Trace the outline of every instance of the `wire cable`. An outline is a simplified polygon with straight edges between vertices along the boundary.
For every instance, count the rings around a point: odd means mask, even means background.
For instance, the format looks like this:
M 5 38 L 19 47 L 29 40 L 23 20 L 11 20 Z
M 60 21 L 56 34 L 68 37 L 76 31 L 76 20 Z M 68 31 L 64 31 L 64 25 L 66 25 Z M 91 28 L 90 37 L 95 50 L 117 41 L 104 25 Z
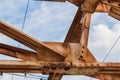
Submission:
M 103 60 L 103 62 L 106 60 L 112 50 L 115 46 L 119 40 L 120 38 L 120 34 L 117 39 L 116 39 L 114 43 L 106 55 Z
M 112 46 L 108 52 L 105 56 L 102 62 L 104 62 L 110 54 L 110 53 L 117 43 L 120 39 L 120 34 L 117 39 L 115 41 Z M 89 79 L 92 80 L 92 79 L 93 78 Z
M 21 26 L 21 31 L 23 31 L 25 27 L 26 20 L 29 7 L 30 3 L 30 0 L 28 0 L 27 3 L 26 10 L 25 11 L 25 15 L 23 21 L 22 28 Z M 47 79 L 47 77 L 38 76 L 30 74 L 28 74 L 34 77 L 27 76 L 27 74 L 26 72 L 24 76 L 15 74 L 11 74 L 14 75 L 18 76 L 27 77 L 37 79 L 42 79 L 40 78 L 44 79 Z M 19 42 L 18 47 L 20 47 L 20 43 Z M 37 77 L 38 78 L 36 78 L 36 77 Z
M 25 26 L 27 14 L 28 12 L 30 1 L 31 0 L 28 0 L 26 8 L 25 15 L 23 20 L 23 24 L 21 30 L 23 31 Z
M 23 31 L 25 26 L 27 15 L 29 7 L 30 1 L 31 0 L 28 0 L 27 3 L 25 13 L 23 20 L 23 23 L 21 29 Z M 18 47 L 20 47 L 20 43 L 19 42 Z

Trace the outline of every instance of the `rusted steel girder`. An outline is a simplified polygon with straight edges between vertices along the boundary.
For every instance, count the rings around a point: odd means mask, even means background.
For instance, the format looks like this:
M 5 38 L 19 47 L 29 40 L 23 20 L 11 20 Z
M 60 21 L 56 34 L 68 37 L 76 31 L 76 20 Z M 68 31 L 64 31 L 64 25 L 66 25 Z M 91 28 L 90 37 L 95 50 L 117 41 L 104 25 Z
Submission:
M 71 65 L 66 65 L 65 63 L 61 62 L 48 62 L 40 61 L 36 62 L 28 61 L 20 61 L 8 60 L 10 61 L 6 60 L 0 60 L 0 72 L 15 72 L 19 73 L 17 72 L 28 73 L 41 73 L 46 74 L 55 73 L 67 75 L 81 75 L 94 76 L 100 74 L 111 74 L 109 75 L 113 74 L 116 75 L 114 74 L 118 75 L 119 74 L 120 76 L 120 63 L 96 63 L 98 62 L 94 63 L 81 63 L 79 62 L 75 64 Z
M 9 56 L 20 59 L 27 61 L 39 61 L 39 59 L 36 52 L 31 51 L 19 48 L 8 45 L 0 43 L 0 54 L 1 54 Z
M 8 61 L 0 60 L 0 72 L 11 72 L 34 73 L 38 73 L 49 74 L 50 75 L 48 80 L 60 80 L 63 74 L 64 75 L 84 75 L 99 78 L 102 80 L 106 79 L 113 80 L 119 80 L 118 74 L 119 76 L 120 74 L 120 63 L 101 63 L 97 62 L 97 61 L 87 47 L 88 41 L 89 29 L 90 27 L 91 13 L 96 12 L 110 12 L 109 15 L 119 19 L 120 15 L 119 10 L 120 6 L 119 5 L 120 1 L 118 0 L 70 0 L 68 1 L 72 3 L 79 7 L 75 17 L 68 33 L 64 42 L 63 43 L 49 42 L 42 42 L 35 39 L 22 32 L 7 24 L 1 21 L 0 22 L 0 32 L 17 41 L 27 46 L 35 51 L 35 52 L 30 51 L 3 44 L 0 44 L 0 54 L 2 54 L 18 58 L 23 60 L 25 61 Z M 51 1 L 58 1 L 65 2 L 65 0 L 50 0 Z M 45 0 L 48 1 L 50 1 L 49 0 Z M 44 62 L 47 61 L 49 62 Z
M 120 80 L 120 74 L 99 74 L 93 77 L 100 79 L 101 80 Z
M 51 72 L 50 74 L 49 72 L 49 75 L 48 80 L 60 80 L 62 78 L 62 74 L 56 73 Z
M 37 40 L 22 32 L 11 26 L 7 24 L 2 21 L 0 21 L 0 32 L 13 39 L 23 44 L 24 45 L 25 45 L 30 48 L 36 51 L 37 51 L 39 56 L 46 56 L 46 58 L 49 57 L 47 58 L 52 58 L 54 60 L 63 61 L 64 59 L 64 57 L 58 53 L 61 53 L 59 52 L 58 51 L 54 49 L 53 51 L 51 48 L 52 47 L 49 47 L 42 42 Z
M 80 35 L 81 34 L 82 38 L 78 38 L 79 40 L 79 42 L 76 42 L 76 38 L 74 37 L 73 36 L 70 40 L 63 42 L 65 43 L 55 43 L 45 42 L 41 42 L 37 41 L 24 33 L 19 31 L 19 30 L 16 29 L 11 26 L 6 24 L 7 23 L 1 22 L 0 27 L 0 32 L 1 32 L 6 35 L 31 48 L 35 50 L 36 51 L 38 60 L 45 61 L 63 61 L 61 60 L 63 59 L 59 60 L 59 56 L 62 56 L 64 58 L 64 62 L 69 65 L 72 64 L 76 63 L 76 61 L 85 62 L 96 62 L 96 60 L 89 50 L 87 48 L 88 35 L 90 22 L 89 23 L 91 14 L 89 13 L 85 14 L 84 12 L 84 14 L 79 16 L 81 17 L 81 19 L 77 20 L 75 16 L 75 22 L 74 24 L 78 23 L 78 24 L 80 23 L 81 25 L 75 25 L 78 27 L 83 27 L 81 28 L 82 30 L 80 34 L 79 32 Z M 9 50 L 4 51 L 6 50 L 1 50 L 2 52 L 2 54 L 7 55 L 14 57 L 20 58 L 20 59 L 32 61 L 32 59 L 33 59 L 31 55 L 28 56 L 30 57 L 25 58 L 25 57 L 24 53 L 20 53 L 16 54 L 13 52 Z M 52 79 L 56 79 L 54 75 L 55 74 L 51 75 L 50 75 Z M 75 40 L 75 43 L 71 43 L 70 44 L 71 40 Z M 54 55 L 51 55 L 52 50 L 54 53 L 56 50 L 56 54 L 55 52 Z M 79 8 L 77 15 L 79 15 L 78 13 L 80 13 L 82 12 L 78 12 L 81 10 Z M 39 52 L 45 53 L 45 54 L 40 55 L 41 53 Z M 74 33 L 76 32 L 72 33 L 75 34 L 77 35 L 78 33 Z M 39 49 L 40 51 L 40 52 L 36 50 Z M 76 26 L 72 25 L 74 29 L 74 27 Z M 47 52 L 44 50 L 48 50 Z M 58 75 L 61 76 L 63 74 Z M 81 30 L 77 28 L 76 28 L 76 29 Z M 70 34 L 67 35 L 70 35 L 71 33 L 70 31 Z M 28 39 L 29 41 L 29 42 L 27 41 Z M 54 56 L 55 54 L 57 56 Z M 68 38 L 69 39 L 71 36 Z M 17 56 L 12 56 L 15 55 Z M 14 34 L 15 32 L 15 36 Z M 58 77 L 60 78 L 62 77 Z M 8 29 L 5 29 L 6 28 Z M 30 42 L 32 43 L 29 43 Z M 16 51 L 17 53 L 17 50 Z M 43 52 L 42 51 L 43 49 Z M 9 51 L 9 54 L 8 52 Z
M 82 23 L 80 23 L 82 19 L 84 13 L 81 11 L 81 8 L 78 8 L 78 9 L 75 16 L 73 21 L 71 25 L 67 35 L 64 41 L 64 43 L 80 43 L 80 41 L 82 34 Z
M 51 61 L 52 60 L 47 59 L 46 56 L 39 57 L 37 54 L 37 52 L 35 52 L 19 48 L 4 44 L 0 43 L 0 54 L 1 54 L 13 57 L 27 61 L 41 61 L 39 60 L 44 61 L 42 60 L 49 61 L 47 60 Z M 69 59 L 69 61 L 65 63 L 70 63 L 77 60 L 76 57 L 79 56 L 80 50 L 81 50 L 80 46 L 82 46 L 78 43 L 65 43 L 67 44 L 60 42 L 42 42 L 45 44 L 49 47 L 50 46 L 52 46 L 52 48 L 57 50 L 62 53 L 64 54 L 60 54 L 64 57 L 65 57 L 65 60 Z M 82 58 L 78 59 L 81 61 L 90 62 L 95 62 L 96 60 L 93 56 L 91 52 L 87 49 L 87 53 L 81 55 Z M 78 49 L 76 52 L 75 48 Z M 74 54 L 74 53 L 78 53 L 79 54 Z M 57 61 L 58 60 L 54 61 L 57 62 Z

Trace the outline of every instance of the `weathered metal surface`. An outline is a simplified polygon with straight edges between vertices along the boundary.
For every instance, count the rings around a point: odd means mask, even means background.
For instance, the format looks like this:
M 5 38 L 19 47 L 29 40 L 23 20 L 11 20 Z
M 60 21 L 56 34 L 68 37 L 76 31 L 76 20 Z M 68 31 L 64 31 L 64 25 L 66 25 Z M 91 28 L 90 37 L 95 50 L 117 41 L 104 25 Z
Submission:
M 47 45 L 48 47 L 51 47 L 51 49 L 56 49 L 60 53 L 60 55 L 62 55 L 63 57 L 66 57 L 68 53 L 67 53 L 68 50 L 70 50 L 70 46 L 69 47 L 70 43 L 64 43 L 64 42 L 42 42 Z M 74 43 L 73 43 L 74 44 Z M 51 46 L 52 46 L 52 47 Z
M 90 18 L 91 14 L 89 13 L 88 12 L 85 16 L 83 13 L 80 8 L 79 8 L 77 12 L 75 17 L 71 26 L 64 42 L 67 43 L 79 43 L 81 44 L 77 44 L 75 48 L 75 46 L 70 47 L 74 49 L 70 49 L 74 52 L 70 52 L 72 53 L 67 55 L 69 55 L 65 60 L 65 61 L 70 63 L 70 62 L 74 61 L 73 62 L 77 60 L 86 61 L 84 62 L 90 61 L 88 62 L 92 61 L 94 62 L 97 60 L 91 55 L 93 54 L 89 53 L 90 54 L 89 56 L 89 60 L 88 57 L 86 57 L 88 54 L 87 46 L 89 31 L 90 22 L 91 16 Z
M 78 60 L 77 56 L 78 58 L 79 54 L 82 54 L 82 58 L 78 59 L 81 61 L 90 62 L 94 62 L 96 61 L 94 57 L 92 56 L 94 55 L 91 55 L 90 51 L 87 49 L 88 50 L 87 53 L 83 54 L 84 52 L 84 48 L 83 46 L 82 49 L 83 51 L 81 52 L 80 53 L 81 49 L 80 47 L 82 46 L 78 43 L 69 43 L 55 42 L 42 42 L 48 46 L 50 46 L 64 54 L 60 54 L 67 59 L 64 60 L 67 61 L 70 63 L 75 60 Z M 4 44 L 0 43 L 0 54 L 2 54 L 17 58 L 30 61 L 36 60 L 35 61 L 43 60 L 47 61 L 47 60 L 46 56 L 42 56 L 40 59 L 39 56 L 38 57 L 37 52 L 30 51 L 19 48 Z
M 82 47 L 83 48 L 81 52 L 81 56 L 79 58 L 79 60 L 84 62 L 97 62 L 96 58 L 93 55 L 88 48 L 87 50 L 86 49 L 84 50 L 84 48 Z M 86 50 L 86 51 L 85 51 Z
M 113 6 L 111 7 L 116 7 L 120 8 L 120 1 L 110 0 L 102 0 L 102 3 L 108 5 Z
M 83 4 L 81 5 L 81 9 L 83 12 L 87 12 L 92 13 L 94 12 L 96 8 L 99 3 L 99 0 L 84 0 Z
M 61 80 L 62 76 L 62 74 L 56 73 L 51 72 L 50 74 L 49 72 L 49 75 L 48 80 Z
M 71 26 L 70 27 L 70 28 L 64 42 L 67 43 L 79 43 L 81 38 L 82 28 L 82 24 L 80 22 L 82 18 L 83 14 L 83 11 L 82 13 L 81 8 L 78 8 L 77 12 Z
M 71 65 L 69 64 L 73 64 L 77 62 L 77 61 L 84 62 L 96 62 L 96 59 L 95 58 L 89 50 L 88 47 L 86 50 L 83 46 L 82 48 L 81 45 L 76 43 L 70 43 L 69 45 L 70 47 L 69 52 L 67 49 L 67 53 L 68 53 L 65 59 L 65 63 Z
M 85 13 L 83 18 L 81 22 L 82 24 L 82 30 L 83 28 L 82 32 L 81 36 L 82 34 L 80 42 L 81 46 L 81 51 L 80 49 L 81 54 L 79 56 L 79 61 L 81 59 L 85 62 L 96 62 L 96 60 L 92 54 L 92 52 L 91 54 L 87 47 L 88 43 L 89 31 L 91 19 L 91 13 Z
M 112 73 L 114 74 L 100 74 L 95 76 L 95 78 L 97 78 L 101 80 L 120 80 L 120 74 L 116 74 Z
M 0 43 L 0 54 L 1 54 L 21 59 L 23 60 L 19 61 L 0 60 L 0 72 L 14 72 L 19 73 L 17 72 L 24 73 L 38 73 L 49 74 L 49 76 L 48 80 L 60 80 L 62 77 L 62 75 L 84 75 L 92 77 L 101 79 L 102 80 L 118 80 L 120 79 L 119 74 L 120 76 L 120 63 L 99 63 L 92 54 L 87 47 L 88 43 L 89 30 L 90 26 L 91 17 L 91 13 L 96 12 L 105 12 L 109 13 L 109 15 L 119 20 L 120 20 L 120 0 L 67 0 L 70 2 L 79 7 L 74 19 L 72 25 L 71 25 L 65 40 L 62 44 L 62 42 L 42 42 L 35 39 L 22 32 L 7 24 L 1 21 L 0 22 L 0 32 L 15 40 L 32 49 L 36 51 L 35 52 L 22 49 Z M 43 1 L 48 1 L 65 2 L 65 0 L 45 0 Z
M 59 61 L 64 60 L 64 57 L 60 55 L 57 51 L 58 50 L 53 49 L 53 50 L 49 47 L 43 43 L 31 37 L 24 33 L 9 25 L 1 21 L 0 22 L 0 32 L 8 36 L 8 37 L 12 38 L 17 41 L 23 44 L 36 51 L 37 51 L 39 56 L 43 56 L 50 57 L 55 60 L 61 60 Z
M 110 10 L 111 6 L 110 5 L 102 4 L 104 3 L 99 3 L 95 11 L 96 12 L 101 12 L 108 13 Z
M 86 48 L 88 44 L 88 40 L 89 32 L 91 17 L 91 13 L 85 13 L 85 14 L 81 22 L 82 24 L 82 30 L 80 43 Z
M 111 16 L 116 19 L 120 20 L 120 8 L 111 8 L 109 14 Z
M 85 1 L 83 0 L 66 0 L 69 2 L 79 7 L 81 6 L 81 4 Z
M 54 73 L 61 74 L 74 75 L 78 74 L 76 75 L 81 75 L 94 76 L 96 74 L 118 74 L 116 75 L 120 74 L 120 63 L 79 63 L 81 62 L 71 65 L 67 65 L 61 62 L 45 62 L 39 61 L 39 62 L 23 61 L 7 61 L 3 60 L 1 61 L 0 62 L 0 72 L 15 72 L 30 73 L 40 73 L 47 74 Z
M 17 52 L 14 52 L 14 51 L 1 48 L 0 49 L 0 54 L 6 55 L 9 56 L 20 59 L 27 61 L 39 61 L 39 59 L 37 55 L 38 54 L 29 54 Z
M 112 1 L 119 2 L 120 4 L 120 0 L 111 0 Z M 108 0 L 108 1 L 109 1 L 109 0 Z
M 26 50 L 19 48 L 11 46 L 4 44 L 0 43 L 0 54 L 1 54 L 13 57 L 20 59 L 22 59 L 26 61 L 26 60 L 29 61 L 39 61 L 39 59 L 37 55 L 38 54 L 32 51 Z

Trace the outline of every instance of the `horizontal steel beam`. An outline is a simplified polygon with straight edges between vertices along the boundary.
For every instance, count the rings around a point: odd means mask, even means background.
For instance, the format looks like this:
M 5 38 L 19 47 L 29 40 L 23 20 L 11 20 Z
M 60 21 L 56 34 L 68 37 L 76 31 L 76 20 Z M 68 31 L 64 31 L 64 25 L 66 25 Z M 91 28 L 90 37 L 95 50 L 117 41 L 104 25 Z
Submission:
M 13 57 L 24 60 L 27 61 L 25 60 L 30 61 L 38 61 L 39 60 L 36 52 L 31 51 L 20 48 L 15 47 L 8 45 L 0 43 L 0 54 L 5 55 L 12 57 Z
M 120 74 L 120 63 L 83 63 L 77 62 L 76 64 L 70 65 L 66 65 L 65 63 L 59 62 L 46 62 L 38 61 L 40 62 L 25 61 L 21 61 L 5 60 L 0 60 L 0 72 L 13 72 L 20 73 L 18 72 L 23 73 L 37 73 L 50 74 L 51 72 L 56 73 L 70 75 L 86 75 L 91 76 L 97 74 Z
M 93 77 L 100 79 L 101 80 L 120 80 L 120 74 L 99 74 Z
M 96 62 L 96 60 L 90 51 L 87 49 L 87 52 L 85 48 L 85 51 L 83 46 L 82 50 L 84 51 L 80 52 L 81 48 L 79 47 L 82 46 L 78 43 L 70 43 L 54 42 L 42 42 L 49 47 L 52 46 L 53 49 L 56 49 L 59 53 L 63 53 L 61 54 L 64 58 L 65 56 L 65 62 L 69 62 L 70 63 L 77 59 L 76 57 L 80 56 L 78 55 L 81 54 L 81 56 L 79 60 L 81 61 L 90 62 Z M 17 58 L 21 59 L 27 61 L 25 60 L 30 61 L 52 61 L 52 58 L 50 57 L 46 57 L 44 54 L 43 56 L 37 55 L 40 53 L 36 52 L 35 52 L 19 48 L 4 44 L 0 43 L 0 54 L 1 54 Z M 57 59 L 56 58 L 55 62 L 59 61 Z M 74 54 L 77 53 L 79 54 Z
M 40 53 L 33 51 L 31 51 L 20 48 L 5 44 L 1 43 L 0 44 L 0 54 L 1 54 L 13 57 L 25 60 L 31 61 L 32 60 L 33 61 L 34 60 L 38 61 L 41 60 L 45 61 L 43 60 L 48 61 L 46 60 L 52 61 L 52 58 L 50 57 L 46 57 L 45 55 L 43 56 L 37 55 Z M 66 56 L 66 49 L 69 49 L 69 47 L 65 47 L 63 46 L 64 44 L 60 42 L 42 42 L 45 44 L 50 47 L 51 45 L 52 47 L 52 49 L 57 49 L 59 53 L 63 53 L 64 54 L 60 54 L 64 57 Z M 56 61 L 58 61 L 57 58 Z M 66 46 L 68 45 L 67 43 Z

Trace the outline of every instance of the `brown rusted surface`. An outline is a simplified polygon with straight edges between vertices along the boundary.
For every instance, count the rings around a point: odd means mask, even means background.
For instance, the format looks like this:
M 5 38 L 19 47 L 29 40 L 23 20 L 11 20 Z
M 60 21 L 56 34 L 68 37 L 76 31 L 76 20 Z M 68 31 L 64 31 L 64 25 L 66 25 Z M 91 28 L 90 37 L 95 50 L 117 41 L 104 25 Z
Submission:
M 5 48 L 0 48 L 0 54 L 1 54 L 9 56 L 20 59 L 27 61 L 39 61 L 39 59 L 36 53 L 35 54 L 25 53 L 16 52 L 11 50 L 3 49 Z
M 26 60 L 29 61 L 39 61 L 39 59 L 36 52 L 31 51 L 22 49 L 20 48 L 15 47 L 8 45 L 0 43 L 0 54 L 1 54 L 13 57 L 20 59 Z
M 102 0 L 103 5 L 104 4 L 109 5 L 112 7 L 116 7 L 120 8 L 120 4 L 119 6 L 120 2 L 120 1 L 110 0 Z
M 65 43 L 67 44 L 60 42 L 42 42 L 48 46 L 51 46 L 55 49 L 61 52 L 62 53 L 64 54 L 60 54 L 64 57 L 66 57 L 66 61 L 67 60 L 71 62 L 75 60 L 78 60 L 78 57 L 80 53 L 81 53 L 83 57 L 86 61 L 86 62 L 90 62 L 96 59 L 91 55 L 91 53 L 89 52 L 85 54 L 82 54 L 84 53 L 79 51 L 82 49 L 84 51 L 84 47 L 80 48 L 82 46 L 78 43 Z M 0 52 L 0 54 L 2 54 L 17 58 L 25 60 L 32 60 L 32 58 L 38 61 L 38 60 L 46 60 L 48 59 L 44 57 L 46 56 L 41 57 L 41 59 L 39 57 L 36 52 L 26 50 L 19 48 L 4 44 L 0 43 L 0 49 L 1 47 Z
M 84 48 L 82 47 L 83 49 L 82 49 L 82 53 L 81 53 L 82 58 L 81 57 L 79 57 L 79 60 L 84 61 L 84 62 L 97 62 L 96 58 L 93 56 L 93 54 L 90 52 L 90 50 L 88 49 L 87 50 L 86 49 L 84 50 Z M 85 51 L 86 50 L 86 51 Z
M 89 31 L 91 19 L 91 13 L 86 13 L 83 18 L 81 22 L 82 24 L 83 22 L 82 26 L 83 30 L 82 30 L 80 43 L 86 48 L 88 44 L 88 41 Z
M 72 3 L 78 7 L 78 10 L 72 23 L 69 30 L 64 42 L 42 42 L 35 39 L 24 33 L 5 23 L 1 21 L 0 22 L 0 32 L 13 39 L 34 50 L 35 51 L 30 51 L 15 47 L 3 44 L 0 43 L 0 54 L 1 54 L 17 58 L 22 59 L 21 61 L 5 60 L 0 60 L 0 72 L 5 72 L 26 73 L 38 73 L 49 74 L 49 76 L 48 80 L 61 80 L 63 74 L 64 75 L 84 75 L 92 77 L 101 79 L 102 80 L 118 80 L 120 79 L 119 74 L 120 76 L 120 63 L 102 63 L 98 62 L 92 54 L 87 47 L 88 45 L 89 30 L 90 26 L 91 18 L 91 13 L 96 12 L 104 12 L 109 13 L 109 15 L 119 20 L 120 20 L 120 0 L 68 0 L 71 4 Z M 45 1 L 49 1 L 64 2 L 67 0 L 44 0 Z
M 109 15 L 116 19 L 120 20 L 120 8 L 113 8 L 113 6 L 110 10 Z
M 28 50 L 27 50 L 20 48 L 9 45 L 1 43 L 0 44 L 0 48 L 2 48 L 10 50 L 16 52 L 20 52 L 26 54 L 36 54 L 36 52 Z
M 110 0 L 112 1 L 119 2 L 120 4 L 120 0 Z
M 79 7 L 81 6 L 81 4 L 85 1 L 83 0 L 68 0 L 69 2 Z
M 70 65 L 76 61 L 77 61 L 80 54 L 81 47 L 80 49 L 80 46 L 82 45 L 75 43 L 70 43 L 69 47 L 70 45 L 70 51 L 68 53 L 66 58 L 65 59 L 65 63 L 69 65 Z
M 42 42 L 47 45 L 48 47 L 51 47 L 52 49 L 56 49 L 60 53 L 60 55 L 62 55 L 63 57 L 66 57 L 67 54 L 67 50 L 69 50 L 71 48 L 69 47 L 69 43 L 66 43 L 66 44 L 62 42 Z M 52 46 L 52 47 L 51 46 Z
M 95 58 L 89 50 L 87 47 L 87 51 L 84 47 L 81 47 L 81 45 L 76 43 L 71 43 L 69 44 L 70 48 L 68 52 L 69 54 L 68 53 L 65 59 L 65 63 L 70 65 L 71 64 L 72 64 L 78 61 L 85 62 L 96 62 L 96 59 Z
M 48 80 L 61 80 L 62 76 L 62 74 L 56 73 L 51 73 L 53 72 L 49 73 L 49 75 Z
M 82 29 L 82 25 L 81 27 L 82 24 L 80 22 L 82 18 L 83 14 L 83 13 L 79 7 L 77 11 L 77 12 L 71 26 L 70 27 L 70 28 L 64 42 L 67 43 L 79 43 L 80 41 Z
M 37 51 L 39 56 L 44 56 L 45 55 L 47 57 L 51 56 L 52 59 L 62 61 L 60 60 L 64 60 L 64 57 L 60 55 L 57 51 L 58 50 L 53 49 L 55 50 L 53 50 L 49 47 L 43 43 L 31 37 L 24 33 L 9 25 L 1 21 L 0 22 L 0 32 L 10 37 L 11 38 L 12 38 L 17 41 L 23 44 L 36 51 Z
M 74 19 L 69 31 L 66 37 L 65 42 L 68 43 L 68 42 L 71 43 L 80 43 L 75 45 L 71 44 L 70 45 L 71 51 L 67 53 L 69 53 L 66 59 L 65 60 L 66 63 L 69 64 L 73 63 L 78 60 L 85 62 L 93 62 L 91 61 L 95 62 L 96 60 L 93 56 L 88 50 L 87 47 L 88 39 L 89 31 L 90 23 L 91 15 L 90 13 L 86 13 L 85 15 L 81 12 L 80 8 L 79 8 Z
M 73 66 L 69 65 L 69 66 L 63 63 L 59 62 L 45 62 L 39 61 L 39 62 L 23 61 L 7 61 L 4 60 L 0 61 L 0 71 L 3 72 L 15 72 L 30 73 L 41 73 L 45 74 L 56 73 L 59 75 L 60 74 L 75 75 L 83 75 L 94 76 L 96 74 L 120 74 L 120 64 L 118 63 L 78 63 L 71 65 Z M 58 76 L 55 74 L 54 74 L 54 75 Z
M 81 48 L 79 56 L 79 60 L 83 60 L 85 62 L 96 62 L 96 60 L 94 56 L 92 54 L 88 49 L 87 47 L 88 43 L 89 31 L 91 19 L 91 13 L 86 13 L 83 18 L 81 23 L 83 23 L 82 25 L 83 29 L 82 32 L 81 36 L 82 34 L 80 42 L 81 44 Z
M 99 0 L 84 0 L 84 2 L 81 6 L 81 10 L 84 12 L 94 13 L 92 12 L 94 12 L 96 8 L 99 3 Z
M 101 80 L 120 80 L 120 74 L 98 74 L 100 75 L 96 75 L 95 78 L 97 78 Z
M 110 10 L 111 6 L 110 5 L 102 4 L 104 3 L 99 3 L 95 11 L 96 12 L 104 12 L 108 13 Z

